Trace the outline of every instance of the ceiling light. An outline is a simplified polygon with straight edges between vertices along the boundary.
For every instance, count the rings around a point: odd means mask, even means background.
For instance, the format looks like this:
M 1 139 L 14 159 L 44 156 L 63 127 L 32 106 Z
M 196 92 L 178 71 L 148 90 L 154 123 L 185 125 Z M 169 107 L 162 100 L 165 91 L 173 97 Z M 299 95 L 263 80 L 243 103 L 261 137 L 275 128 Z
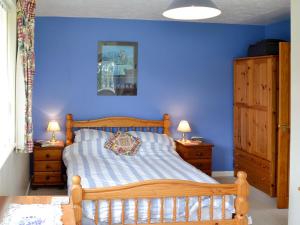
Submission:
M 210 18 L 215 17 L 221 14 L 221 12 L 215 5 L 212 1 L 208 0 L 174 0 L 171 4 L 166 11 L 163 12 L 163 16 L 171 19 L 182 20 L 198 20 Z

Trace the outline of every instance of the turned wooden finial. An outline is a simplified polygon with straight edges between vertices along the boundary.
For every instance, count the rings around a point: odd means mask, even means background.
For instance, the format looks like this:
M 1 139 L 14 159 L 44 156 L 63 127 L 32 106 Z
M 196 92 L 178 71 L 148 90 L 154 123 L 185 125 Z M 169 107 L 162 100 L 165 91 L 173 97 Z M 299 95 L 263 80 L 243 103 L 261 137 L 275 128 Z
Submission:
M 237 179 L 235 183 L 237 186 L 237 195 L 235 201 L 236 214 L 237 224 L 240 225 L 248 225 L 248 219 L 247 214 L 249 209 L 248 198 L 247 200 L 249 193 L 249 185 L 246 178 L 247 178 L 247 174 L 245 172 L 241 171 L 240 170 L 237 174 Z
M 164 124 L 163 131 L 164 134 L 170 135 L 170 124 L 171 126 L 170 118 L 169 114 L 164 114 L 163 116 L 163 120 Z
M 72 179 L 72 189 L 71 196 L 74 212 L 75 219 L 76 221 L 76 225 L 81 225 L 82 217 L 82 192 L 83 192 L 81 184 L 81 180 L 80 176 L 73 176 Z
M 79 176 L 73 176 L 72 179 L 72 184 L 75 185 L 82 185 L 80 184 L 81 182 L 81 177 Z

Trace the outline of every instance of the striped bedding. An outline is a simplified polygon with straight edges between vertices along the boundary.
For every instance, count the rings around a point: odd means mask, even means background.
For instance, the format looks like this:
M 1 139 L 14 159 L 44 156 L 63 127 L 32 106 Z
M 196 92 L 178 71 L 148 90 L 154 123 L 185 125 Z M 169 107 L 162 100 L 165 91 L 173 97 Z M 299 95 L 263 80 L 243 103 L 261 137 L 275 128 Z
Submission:
M 159 179 L 170 179 L 189 180 L 206 183 L 217 183 L 214 179 L 205 174 L 184 161 L 180 157 L 174 150 L 174 143 L 163 137 L 153 135 L 147 136 L 141 132 L 132 132 L 130 134 L 138 136 L 142 139 L 142 144 L 138 152 L 135 156 L 127 156 L 117 155 L 110 151 L 104 148 L 106 138 L 78 142 L 66 147 L 63 155 L 63 159 L 67 169 L 69 194 L 72 184 L 71 182 L 72 176 L 77 175 L 81 176 L 82 187 L 86 188 L 105 187 L 122 185 L 146 180 Z M 117 200 L 112 203 L 112 221 L 115 225 L 121 223 L 121 202 Z M 147 201 L 143 200 L 139 200 L 138 209 L 139 223 L 147 222 Z M 106 224 L 108 220 L 108 202 L 102 201 L 99 208 L 99 219 L 100 224 Z M 94 205 L 91 201 L 83 201 L 83 215 L 89 219 L 93 219 L 95 210 Z M 133 223 L 134 217 L 134 201 L 130 200 L 125 203 L 126 211 L 126 223 Z M 177 198 L 177 221 L 184 220 L 185 214 L 185 198 Z M 151 217 L 152 222 L 158 221 L 160 213 L 160 201 L 155 198 L 152 202 Z M 197 211 L 198 207 L 197 198 L 189 198 L 190 209 L 190 213 L 189 217 L 191 221 L 197 220 Z M 202 201 L 202 220 L 209 220 L 209 197 L 204 197 Z M 173 201 L 170 199 L 165 199 L 165 209 L 164 220 L 167 221 L 172 218 L 172 207 Z M 214 219 L 221 218 L 221 198 L 214 198 Z M 226 208 L 226 218 L 231 218 L 233 210 L 233 198 L 227 195 Z

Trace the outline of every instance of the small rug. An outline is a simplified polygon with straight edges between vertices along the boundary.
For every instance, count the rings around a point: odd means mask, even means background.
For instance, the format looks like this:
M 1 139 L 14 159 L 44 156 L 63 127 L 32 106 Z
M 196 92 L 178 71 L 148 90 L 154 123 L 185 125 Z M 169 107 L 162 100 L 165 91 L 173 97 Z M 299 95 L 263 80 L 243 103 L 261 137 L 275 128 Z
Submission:
M 62 218 L 62 210 L 60 205 L 42 204 L 10 204 L 5 214 L 4 215 L 3 220 L 0 225 L 62 225 L 61 216 Z

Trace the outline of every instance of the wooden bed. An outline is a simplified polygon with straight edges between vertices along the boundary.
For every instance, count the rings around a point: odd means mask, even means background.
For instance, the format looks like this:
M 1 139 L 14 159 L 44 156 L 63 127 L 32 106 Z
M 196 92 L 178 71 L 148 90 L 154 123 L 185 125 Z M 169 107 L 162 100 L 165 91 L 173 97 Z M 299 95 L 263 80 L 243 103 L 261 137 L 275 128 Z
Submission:
M 124 185 L 105 188 L 82 188 L 81 183 L 81 178 L 77 176 L 72 177 L 72 189 L 71 198 L 74 208 L 76 224 L 80 225 L 82 220 L 82 201 L 86 200 L 90 200 L 94 201 L 95 205 L 94 223 L 98 225 L 99 216 L 98 214 L 99 200 L 104 200 L 108 201 L 108 224 L 112 225 L 112 200 L 122 200 L 122 214 L 121 218 L 122 224 L 125 224 L 125 212 L 124 201 L 131 199 L 135 199 L 135 224 L 142 224 L 138 222 L 138 199 L 148 199 L 148 219 L 146 224 L 171 225 L 248 225 L 248 200 L 249 186 L 246 178 L 247 174 L 241 171 L 237 173 L 237 181 L 233 184 L 208 184 L 191 181 L 175 180 L 151 180 Z M 169 135 L 170 121 L 170 117 L 165 113 L 162 120 L 145 120 L 128 117 L 110 117 L 93 120 L 79 121 L 73 120 L 72 114 L 68 114 L 66 118 L 66 144 L 69 145 L 73 143 L 73 129 L 84 128 L 97 128 L 103 130 L 114 131 L 120 129 L 125 131 L 132 130 L 136 130 L 156 132 L 162 131 L 162 133 Z M 185 222 L 176 222 L 176 199 L 180 197 L 186 197 L 185 216 L 189 214 L 189 201 L 187 197 L 197 197 L 200 204 L 203 196 L 209 196 L 212 203 L 215 196 L 222 196 L 222 219 L 216 221 L 213 215 L 214 209 L 211 203 L 209 207 L 210 220 L 200 220 L 201 216 L 201 206 L 197 210 L 198 221 L 189 221 L 188 215 Z M 173 222 L 167 222 L 162 219 L 157 223 L 151 223 L 151 199 L 161 199 L 160 218 L 163 218 L 164 212 L 164 198 L 173 198 L 174 203 L 173 212 Z M 225 219 L 225 195 L 235 195 L 236 197 L 234 205 L 235 209 L 235 216 L 231 219 Z

